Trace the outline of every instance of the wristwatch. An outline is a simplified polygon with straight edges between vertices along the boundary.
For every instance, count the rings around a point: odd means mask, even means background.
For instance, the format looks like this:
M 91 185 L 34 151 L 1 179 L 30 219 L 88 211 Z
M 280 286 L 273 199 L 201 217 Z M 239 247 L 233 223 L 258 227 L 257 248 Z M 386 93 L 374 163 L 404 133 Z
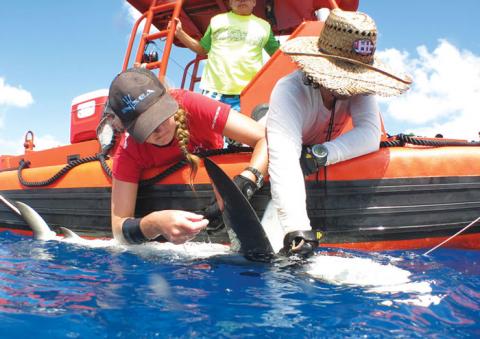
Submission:
M 261 188 L 263 185 L 264 181 L 264 177 L 262 173 L 257 169 L 253 167 L 248 167 L 244 169 L 248 171 L 249 171 L 253 174 L 254 174 L 256 178 L 256 182 L 257 188 Z
M 325 166 L 325 165 L 327 161 L 328 153 L 328 149 L 322 144 L 316 144 L 311 147 L 311 151 L 316 160 L 317 164 L 318 167 Z

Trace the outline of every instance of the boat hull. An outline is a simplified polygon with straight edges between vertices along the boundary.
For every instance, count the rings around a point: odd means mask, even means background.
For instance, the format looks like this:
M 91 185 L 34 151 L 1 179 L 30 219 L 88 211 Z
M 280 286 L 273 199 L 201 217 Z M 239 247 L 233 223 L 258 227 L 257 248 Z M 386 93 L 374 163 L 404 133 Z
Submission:
M 323 245 L 366 250 L 382 250 L 427 248 L 454 234 L 477 218 L 480 213 L 480 157 L 478 147 L 457 147 L 455 151 L 444 148 L 423 149 L 390 148 L 323 169 L 307 178 L 307 209 L 313 228 L 323 232 Z M 8 199 L 22 201 L 35 209 L 53 229 L 67 227 L 83 236 L 96 237 L 111 237 L 110 220 L 110 206 L 111 180 L 97 161 L 75 167 L 55 183 L 46 187 L 30 188 L 19 184 L 16 171 L 0 172 L 0 193 Z M 182 168 L 153 185 L 140 188 L 136 208 L 136 215 L 141 216 L 156 210 L 175 209 L 199 211 L 210 202 L 213 196 L 212 188 L 204 167 L 200 166 L 193 190 L 187 183 L 190 174 L 187 168 Z M 250 154 L 241 153 L 211 157 L 231 178 L 246 167 Z M 0 228 L 20 232 L 29 232 L 28 228 L 20 217 L 6 207 L 0 205 Z M 480 249 L 480 224 L 471 227 L 459 238 L 449 244 L 456 247 Z M 23 177 L 30 180 L 43 178 L 58 171 L 62 166 L 41 166 L 21 171 Z M 261 218 L 270 198 L 269 182 L 252 198 L 252 205 Z M 196 240 L 229 243 L 226 230 L 203 231 Z M 165 169 L 154 169 L 145 174 L 145 178 L 159 174 Z M 460 166 L 467 158 L 469 164 Z

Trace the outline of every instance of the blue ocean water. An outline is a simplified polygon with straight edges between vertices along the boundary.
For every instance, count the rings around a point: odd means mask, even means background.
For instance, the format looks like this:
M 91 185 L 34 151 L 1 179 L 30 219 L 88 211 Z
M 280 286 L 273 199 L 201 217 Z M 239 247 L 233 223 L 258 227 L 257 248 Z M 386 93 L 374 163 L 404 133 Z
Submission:
M 480 337 L 480 251 L 465 251 L 440 248 L 427 258 L 419 251 L 376 253 L 330 250 L 322 250 L 317 253 L 318 261 L 309 266 L 291 265 L 280 262 L 269 264 L 247 262 L 236 254 L 224 254 L 202 258 L 201 254 L 183 255 L 181 250 L 174 250 L 136 247 L 132 249 L 115 246 L 92 247 L 56 241 L 43 242 L 3 231 L 0 235 L 0 337 L 71 338 L 157 338 L 197 337 L 201 338 L 290 337 L 369 338 L 392 337 Z M 390 292 L 372 290 L 370 284 L 385 280 L 380 287 L 401 281 L 407 272 L 410 287 Z M 312 269 L 318 272 L 330 272 L 330 276 L 321 278 L 311 273 Z M 353 261 L 353 265 L 341 270 L 339 264 Z M 204 251 L 200 245 L 196 250 Z

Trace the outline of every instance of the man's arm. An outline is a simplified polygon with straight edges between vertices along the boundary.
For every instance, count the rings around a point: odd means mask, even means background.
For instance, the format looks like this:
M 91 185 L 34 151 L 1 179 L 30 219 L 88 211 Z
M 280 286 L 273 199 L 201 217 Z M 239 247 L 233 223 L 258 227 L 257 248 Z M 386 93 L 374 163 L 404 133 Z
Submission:
M 297 78 L 283 78 L 277 83 L 272 92 L 270 100 L 270 106 L 266 125 L 267 133 L 269 162 L 268 167 L 273 202 L 277 210 L 280 223 L 285 233 L 297 230 L 310 230 L 310 222 L 307 214 L 306 201 L 306 189 L 303 175 L 299 160 L 301 154 L 303 135 L 302 129 L 304 114 L 308 114 L 306 106 L 307 99 L 301 89 L 302 84 L 296 84 Z
M 339 162 L 344 161 L 370 153 L 378 150 L 381 137 L 381 125 L 378 105 L 375 96 L 370 96 L 358 95 L 350 98 L 350 109 L 353 126 L 351 130 L 330 141 L 324 143 L 328 150 L 327 166 Z
M 271 56 L 275 53 L 278 48 L 279 48 L 280 44 L 279 42 L 275 37 L 272 30 L 270 29 L 269 37 L 267 42 L 264 47 L 265 51 Z
M 176 24 L 175 33 L 175 37 L 179 40 L 188 48 L 194 52 L 200 55 L 207 55 L 208 51 L 205 50 L 199 42 L 186 33 L 183 29 L 181 21 L 177 18 L 175 20 Z

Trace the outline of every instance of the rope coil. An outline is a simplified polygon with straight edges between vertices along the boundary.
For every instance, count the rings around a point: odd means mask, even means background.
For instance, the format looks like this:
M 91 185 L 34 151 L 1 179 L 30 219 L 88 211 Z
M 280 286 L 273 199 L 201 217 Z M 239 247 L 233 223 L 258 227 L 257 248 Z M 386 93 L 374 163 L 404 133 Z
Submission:
M 112 174 L 111 169 L 106 162 L 108 155 L 101 153 L 91 156 L 72 161 L 49 179 L 42 181 L 28 181 L 23 178 L 21 171 L 30 166 L 30 162 L 23 159 L 20 161 L 17 173 L 19 181 L 23 186 L 30 187 L 41 187 L 50 185 L 62 177 L 75 167 L 82 164 L 98 160 L 106 174 L 111 178 Z M 404 135 L 405 134 L 399 134 L 395 136 L 389 136 L 389 140 L 380 142 L 380 148 L 391 147 L 403 147 L 407 144 L 422 146 L 442 147 L 453 146 L 471 146 L 480 147 L 480 142 L 471 142 L 452 140 L 427 139 Z M 187 161 L 183 159 L 152 178 L 139 181 L 139 187 L 144 187 L 152 185 L 179 170 L 187 165 Z M 201 158 L 213 156 L 246 152 L 252 152 L 252 147 L 230 147 L 226 149 L 216 149 L 193 153 Z
M 104 154 L 100 153 L 94 156 L 91 156 L 72 161 L 47 180 L 39 181 L 28 181 L 23 178 L 22 170 L 30 167 L 30 161 L 21 160 L 17 172 L 18 179 L 21 184 L 26 187 L 42 187 L 50 185 L 62 177 L 75 167 L 80 165 L 86 163 L 98 160 L 100 163 L 105 173 L 111 178 L 112 176 L 112 171 L 106 162 L 108 157 Z M 140 181 L 139 186 L 143 187 L 152 185 L 179 170 L 184 167 L 187 163 L 185 159 L 183 159 L 152 178 Z M 211 156 L 246 152 L 252 152 L 252 148 L 248 147 L 230 147 L 227 149 L 217 149 L 196 153 L 194 154 L 202 158 Z

